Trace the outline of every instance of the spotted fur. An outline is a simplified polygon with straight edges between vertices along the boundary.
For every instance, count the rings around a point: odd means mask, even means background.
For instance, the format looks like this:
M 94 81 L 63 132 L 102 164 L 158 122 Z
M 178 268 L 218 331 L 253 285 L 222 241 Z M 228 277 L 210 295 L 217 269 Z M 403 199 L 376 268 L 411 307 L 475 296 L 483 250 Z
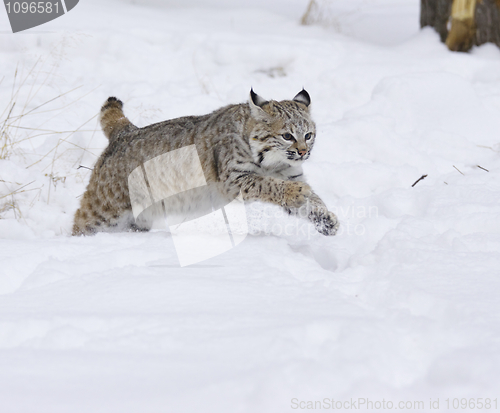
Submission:
M 293 100 L 277 101 L 266 101 L 251 90 L 249 103 L 226 106 L 207 115 L 186 117 L 166 121 L 140 128 L 133 125 L 124 115 L 122 102 L 111 96 L 102 107 L 100 118 L 102 128 L 110 143 L 96 163 L 80 207 L 75 214 L 73 235 L 92 234 L 99 231 L 122 230 L 147 230 L 149 223 L 136 223 L 132 215 L 128 184 L 128 178 L 131 172 L 145 162 L 165 153 L 190 145 L 195 145 L 209 190 L 203 192 L 189 191 L 170 202 L 168 214 L 184 214 L 205 204 L 227 203 L 241 192 L 245 201 L 257 200 L 271 203 L 281 206 L 290 213 L 304 215 L 315 224 L 318 231 L 325 235 L 334 235 L 338 227 L 337 219 L 304 180 L 301 164 L 309 158 L 316 136 L 316 127 L 309 114 L 310 97 L 304 89 Z M 164 186 L 174 185 L 174 177 L 162 177 Z M 188 179 L 191 171 L 178 171 Z

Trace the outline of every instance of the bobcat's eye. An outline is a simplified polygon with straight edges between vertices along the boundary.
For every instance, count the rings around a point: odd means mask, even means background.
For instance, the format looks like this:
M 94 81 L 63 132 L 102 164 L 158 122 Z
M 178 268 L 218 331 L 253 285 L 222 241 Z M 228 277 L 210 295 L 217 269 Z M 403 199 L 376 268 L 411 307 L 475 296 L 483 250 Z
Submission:
M 290 133 L 286 133 L 281 136 L 286 140 L 289 141 L 295 140 L 295 138 Z
M 311 133 L 307 133 L 305 136 L 305 140 L 310 140 L 312 138 L 313 134 Z

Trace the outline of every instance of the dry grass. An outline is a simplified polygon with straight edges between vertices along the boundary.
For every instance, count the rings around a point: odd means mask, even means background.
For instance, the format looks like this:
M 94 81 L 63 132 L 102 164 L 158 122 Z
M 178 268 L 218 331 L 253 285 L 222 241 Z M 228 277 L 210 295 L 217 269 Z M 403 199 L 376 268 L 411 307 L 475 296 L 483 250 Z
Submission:
M 310 0 L 307 8 L 304 14 L 301 19 L 301 24 L 306 25 L 310 25 L 319 24 L 324 26 L 333 27 L 336 31 L 340 32 L 340 24 L 338 20 L 335 16 L 331 11 L 330 6 L 330 0 Z
M 50 202 L 51 190 L 56 188 L 59 183 L 64 183 L 68 175 L 57 170 L 56 163 L 70 151 L 76 151 L 78 156 L 73 165 L 75 170 L 74 175 L 80 174 L 77 168 L 79 162 L 87 152 L 94 154 L 88 147 L 83 147 L 69 140 L 74 134 L 80 132 L 92 132 L 91 140 L 97 131 L 96 124 L 93 129 L 84 129 L 96 117 L 97 113 L 74 130 L 54 130 L 46 126 L 53 119 L 63 115 L 66 109 L 88 95 L 91 91 L 78 97 L 74 97 L 67 103 L 67 96 L 73 96 L 78 87 L 57 95 L 39 104 L 34 104 L 35 99 L 40 92 L 49 82 L 55 71 L 55 65 L 50 71 L 45 71 L 40 58 L 27 70 L 17 67 L 13 76 L 9 99 L 2 111 L 0 108 L 0 160 L 14 160 L 17 165 L 22 165 L 27 169 L 38 165 L 37 171 L 43 172 L 40 177 L 30 182 L 14 182 L 4 179 L 0 175 L 0 218 L 9 211 L 13 211 L 15 219 L 23 219 L 23 214 L 18 197 L 23 194 L 23 206 L 31 208 L 40 200 L 42 192 L 46 195 L 46 203 Z M 39 144 L 40 140 L 35 138 L 45 137 L 60 136 L 56 144 L 44 154 L 35 149 L 34 139 Z M 31 191 L 34 195 L 30 202 L 24 195 Z M 6 81 L 5 76 L 0 82 L 0 86 Z
M 306 25 L 320 25 L 328 28 L 332 28 L 339 33 L 343 32 L 342 27 L 342 22 L 347 20 L 352 16 L 359 11 L 359 8 L 343 11 L 335 10 L 333 6 L 335 0 L 310 0 L 306 10 L 301 19 L 301 24 Z

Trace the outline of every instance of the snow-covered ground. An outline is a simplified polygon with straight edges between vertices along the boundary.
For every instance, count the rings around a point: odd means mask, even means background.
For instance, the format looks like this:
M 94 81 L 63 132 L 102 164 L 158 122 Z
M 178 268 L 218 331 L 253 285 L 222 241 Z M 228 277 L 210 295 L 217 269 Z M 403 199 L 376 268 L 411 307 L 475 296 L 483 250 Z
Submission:
M 487 404 L 485 399 L 500 399 L 500 60 L 500 50 L 489 44 L 465 54 L 450 53 L 431 29 L 419 30 L 419 0 L 331 0 L 329 27 L 299 25 L 308 0 L 129 0 L 83 0 L 70 13 L 47 24 L 12 35 L 5 13 L 0 12 L 0 109 L 2 123 L 12 107 L 9 133 L 13 141 L 0 165 L 0 413 L 281 412 L 327 409 L 353 399 L 358 410 L 395 410 L 452 410 L 454 398 Z M 227 104 L 246 101 L 250 87 L 266 98 L 289 99 L 304 87 L 310 92 L 318 134 L 312 158 L 304 165 L 310 183 L 342 221 L 336 237 L 322 237 L 306 223 L 282 215 L 280 209 L 256 203 L 247 207 L 250 235 L 236 248 L 197 265 L 180 268 L 168 232 L 101 234 L 94 237 L 70 237 L 72 218 L 89 177 L 90 169 L 107 142 L 95 118 L 103 101 L 112 94 L 124 101 L 127 116 L 140 126 L 178 116 L 203 114 Z

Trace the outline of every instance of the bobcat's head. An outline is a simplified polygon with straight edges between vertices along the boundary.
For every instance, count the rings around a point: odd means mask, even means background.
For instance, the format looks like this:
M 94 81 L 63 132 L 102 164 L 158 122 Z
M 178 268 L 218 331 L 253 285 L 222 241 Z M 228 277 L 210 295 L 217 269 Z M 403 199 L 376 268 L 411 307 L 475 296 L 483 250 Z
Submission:
M 291 100 L 277 101 L 266 101 L 251 90 L 249 104 L 254 124 L 250 136 L 250 142 L 255 162 L 265 167 L 272 168 L 284 164 L 298 166 L 304 161 L 308 159 L 314 143 L 316 130 L 315 125 L 310 116 L 309 112 L 310 98 L 308 93 L 304 89 Z

